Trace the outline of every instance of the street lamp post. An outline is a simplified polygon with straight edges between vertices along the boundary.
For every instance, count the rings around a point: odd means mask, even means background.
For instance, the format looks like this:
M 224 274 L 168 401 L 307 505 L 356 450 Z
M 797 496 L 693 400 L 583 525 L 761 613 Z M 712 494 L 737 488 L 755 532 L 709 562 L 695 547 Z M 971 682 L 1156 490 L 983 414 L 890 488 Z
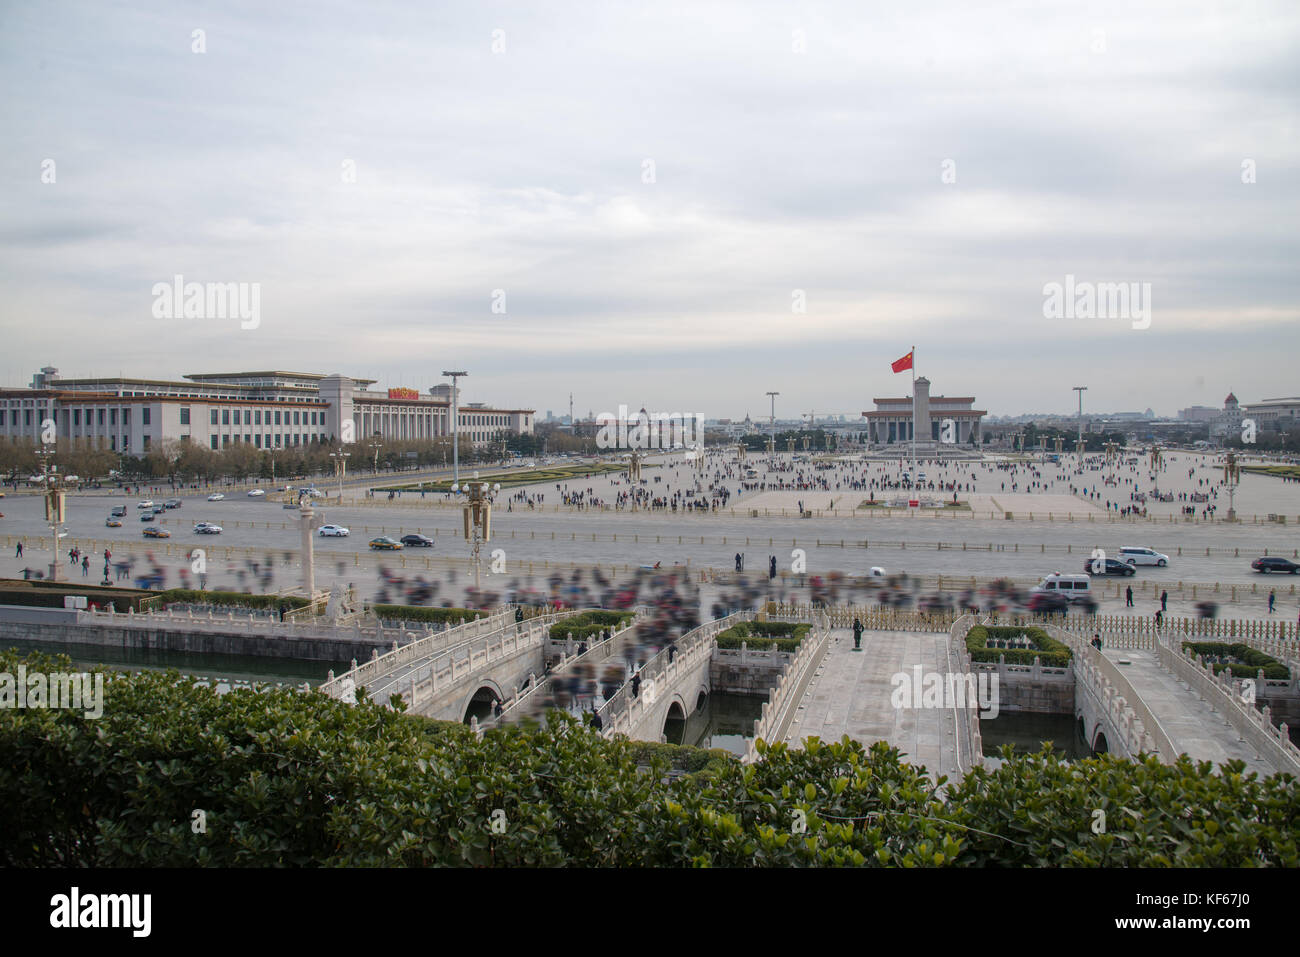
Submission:
M 766 394 L 770 397 L 771 401 L 770 434 L 768 446 L 769 454 L 774 456 L 775 452 L 775 418 L 774 411 L 775 399 L 780 393 L 776 391 L 768 391 Z
M 1229 450 L 1224 467 L 1224 480 L 1229 492 L 1230 504 L 1226 519 L 1230 522 L 1236 522 L 1235 503 L 1235 489 L 1240 479 L 1240 465 L 1234 452 Z
M 444 371 L 441 375 L 452 378 L 452 429 L 453 451 L 453 473 L 454 484 L 459 484 L 458 463 L 458 379 L 469 374 L 465 371 Z
M 46 516 L 46 521 L 50 526 L 52 541 L 52 553 L 49 568 L 49 580 L 58 581 L 60 564 L 59 547 L 59 528 L 64 520 L 65 507 L 63 490 L 59 488 L 57 467 L 51 465 L 51 458 L 55 453 L 54 448 L 46 447 L 34 454 L 41 456 Z
M 379 451 L 382 447 L 382 444 L 377 441 L 373 441 L 367 446 L 374 450 L 374 471 L 377 477 L 378 473 L 378 457 Z
M 453 484 L 452 491 L 465 493 L 469 496 L 463 508 L 464 536 L 466 541 L 471 544 L 472 556 L 475 572 L 475 591 L 479 591 L 481 587 L 481 569 L 480 546 L 490 540 L 491 492 L 500 491 L 500 484 L 490 485 L 486 482 L 472 481 L 460 486 L 458 482 Z M 479 473 L 475 472 L 473 477 L 477 479 Z
M 330 453 L 330 457 L 334 459 L 336 464 L 336 470 L 338 481 L 338 495 L 340 503 L 342 503 L 343 485 L 343 481 L 346 465 L 346 460 L 351 453 L 337 452 L 335 453 Z

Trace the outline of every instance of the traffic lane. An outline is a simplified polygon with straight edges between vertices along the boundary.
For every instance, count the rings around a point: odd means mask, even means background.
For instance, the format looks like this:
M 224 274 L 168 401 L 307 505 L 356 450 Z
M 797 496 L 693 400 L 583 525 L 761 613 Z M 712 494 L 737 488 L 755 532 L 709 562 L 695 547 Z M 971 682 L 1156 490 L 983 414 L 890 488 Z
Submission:
M 1108 530 L 1114 539 L 1106 553 L 1115 555 L 1121 543 L 1149 544 L 1172 555 L 1169 568 L 1139 567 L 1139 575 L 1166 580 L 1243 582 L 1260 578 L 1248 565 L 1267 546 L 1271 554 L 1295 555 L 1285 528 L 1278 526 L 1086 526 L 1038 526 L 1017 532 L 1003 523 L 982 525 L 964 552 L 957 541 L 939 551 L 934 544 L 944 532 L 957 531 L 944 520 L 900 519 L 878 525 L 867 549 L 860 548 L 862 528 L 827 522 L 702 521 L 679 517 L 677 522 L 603 513 L 577 516 L 527 516 L 536 521 L 506 523 L 496 519 L 489 551 L 502 548 L 507 565 L 552 561 L 590 565 L 691 564 L 730 568 L 736 551 L 744 553 L 750 571 L 775 553 L 779 570 L 791 570 L 801 550 L 810 575 L 838 571 L 866 575 L 872 566 L 929 574 L 1027 577 L 1056 571 L 1081 572 L 1093 549 L 1080 536 Z M 139 513 L 128 515 L 120 529 L 104 528 L 98 510 L 83 503 L 69 509 L 69 535 L 61 543 L 62 550 L 82 541 L 181 545 L 209 550 L 245 548 L 272 554 L 299 550 L 302 534 L 291 517 L 299 513 L 256 502 L 213 503 L 201 513 L 164 512 L 152 523 L 139 523 Z M 326 508 L 321 515 L 353 529 L 349 538 L 315 536 L 315 549 L 323 561 L 366 553 L 370 538 L 384 533 L 395 537 L 420 529 L 439 539 L 433 549 L 413 548 L 391 553 L 394 557 L 463 556 L 468 549 L 448 528 L 416 523 L 360 524 L 377 520 L 374 511 L 354 508 L 352 517 Z M 27 500 L 3 527 L 9 535 L 21 535 L 27 546 L 48 553 L 48 531 L 39 501 Z M 202 535 L 191 530 L 197 520 L 215 521 L 226 529 L 220 536 Z M 151 524 L 170 530 L 173 536 L 165 540 L 144 540 L 141 530 Z M 1204 541 L 1216 552 L 1208 557 L 1196 552 Z M 1231 546 L 1241 549 L 1237 558 L 1216 551 Z M 1188 540 L 1183 557 L 1177 555 L 1176 540 Z M 1033 535 L 1039 543 L 1005 541 Z M 880 544 L 893 538 L 908 545 Z M 1139 537 L 1135 531 L 1164 533 Z

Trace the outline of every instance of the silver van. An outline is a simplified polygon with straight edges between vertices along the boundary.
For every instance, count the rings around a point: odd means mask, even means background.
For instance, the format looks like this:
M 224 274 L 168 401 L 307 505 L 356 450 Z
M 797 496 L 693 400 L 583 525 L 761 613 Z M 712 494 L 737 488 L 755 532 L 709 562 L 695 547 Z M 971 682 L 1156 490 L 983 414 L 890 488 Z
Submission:
M 1072 602 L 1088 600 L 1091 598 L 1091 577 L 1085 574 L 1065 574 L 1057 572 L 1047 576 L 1036 586 L 1032 589 L 1030 593 L 1058 594 Z

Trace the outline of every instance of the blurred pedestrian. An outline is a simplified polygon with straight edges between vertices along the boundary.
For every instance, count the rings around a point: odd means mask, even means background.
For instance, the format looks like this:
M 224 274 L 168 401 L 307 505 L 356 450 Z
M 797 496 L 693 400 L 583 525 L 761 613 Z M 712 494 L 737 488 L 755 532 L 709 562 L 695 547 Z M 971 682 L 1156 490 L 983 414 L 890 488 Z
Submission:
M 1126 607 L 1134 607 L 1133 596 L 1133 591 L 1131 586 L 1126 587 Z
M 1268 599 L 1268 611 L 1270 615 L 1274 614 L 1276 597 L 1274 591 L 1270 591 Z
M 23 545 L 21 541 L 18 541 L 16 547 L 16 551 L 15 558 L 22 558 L 23 552 Z
M 1161 597 L 1161 608 L 1162 612 L 1167 611 L 1167 590 L 1162 590 Z
M 855 645 L 854 650 L 860 650 L 860 643 L 864 627 L 859 618 L 855 617 L 852 627 Z

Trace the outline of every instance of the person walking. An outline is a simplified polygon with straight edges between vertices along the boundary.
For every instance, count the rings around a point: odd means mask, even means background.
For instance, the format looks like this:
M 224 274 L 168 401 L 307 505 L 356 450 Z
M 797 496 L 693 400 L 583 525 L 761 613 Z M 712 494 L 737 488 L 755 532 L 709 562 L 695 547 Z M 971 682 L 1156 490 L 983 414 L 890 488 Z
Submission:
M 639 672 L 634 675 L 631 683 L 632 687 L 632 697 L 635 698 L 639 696 L 639 691 L 641 683 L 641 677 Z
M 1126 607 L 1134 607 L 1133 596 L 1133 591 L 1131 586 L 1126 587 Z
M 1162 590 L 1161 597 L 1161 608 L 1162 612 L 1167 612 L 1167 590 Z
M 859 618 L 855 617 L 852 627 L 855 645 L 854 650 L 859 652 L 861 639 L 864 628 Z
M 1274 614 L 1276 597 L 1275 592 L 1271 590 L 1268 599 L 1268 611 L 1270 615 Z
M 770 556 L 769 561 L 769 580 L 775 579 L 777 571 L 776 565 L 777 565 L 775 556 Z
M 734 557 L 734 566 L 736 572 L 740 572 L 742 567 L 742 559 L 740 553 L 736 553 Z
M 89 555 L 84 555 L 81 562 L 83 574 L 83 577 L 88 577 L 89 571 Z
M 23 552 L 23 545 L 21 541 L 18 541 L 16 547 L 16 551 L 15 558 L 22 558 Z

